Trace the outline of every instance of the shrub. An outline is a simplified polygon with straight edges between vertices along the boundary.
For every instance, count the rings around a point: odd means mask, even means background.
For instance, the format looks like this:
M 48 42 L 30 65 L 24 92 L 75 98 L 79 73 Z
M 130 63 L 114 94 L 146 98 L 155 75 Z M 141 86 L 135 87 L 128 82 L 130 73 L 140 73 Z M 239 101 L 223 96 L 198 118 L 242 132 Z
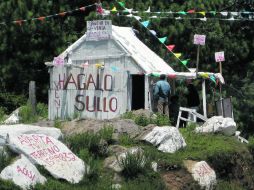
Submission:
M 4 180 L 0 179 L 0 189 L 3 190 L 21 190 L 21 188 L 13 183 L 12 181 Z
M 0 171 L 2 171 L 10 162 L 10 158 L 5 151 L 1 150 L 0 151 Z
M 146 173 L 147 169 L 150 168 L 149 161 L 141 151 L 137 151 L 136 153 L 131 153 L 127 152 L 125 158 L 117 158 L 119 164 L 123 169 L 122 173 L 125 177 L 130 178 L 136 177 L 140 174 L 142 174 Z
M 6 110 L 2 107 L 0 107 L 0 123 L 5 120 L 5 114 Z
M 48 116 L 48 105 L 43 103 L 38 103 L 36 109 L 36 114 L 41 117 L 43 118 L 47 118 Z
M 138 125 L 143 126 L 147 126 L 150 122 L 150 118 L 148 118 L 144 115 L 142 114 L 138 116 L 135 118 L 135 123 Z
M 38 118 L 36 114 L 35 116 L 32 111 L 32 106 L 29 104 L 26 105 L 21 107 L 19 111 L 20 122 L 25 123 L 31 123 L 36 122 Z
M 60 129 L 61 129 L 61 121 L 59 119 L 55 119 L 57 120 L 54 120 L 54 127 Z
M 169 117 L 165 115 L 159 113 L 155 114 L 158 116 L 156 117 L 155 121 L 152 122 L 158 126 L 170 125 L 171 123 Z
M 5 107 L 6 109 L 6 113 L 8 114 L 22 105 L 26 104 L 26 100 L 27 101 L 25 96 L 23 95 L 18 95 L 11 93 L 5 92 L 7 93 L 0 93 L 0 98 L 1 106 Z
M 122 117 L 120 118 L 126 119 L 130 119 L 135 120 L 135 116 L 132 111 L 128 111 L 130 112 L 126 112 L 120 116 Z
M 136 144 L 136 141 L 134 139 L 130 138 L 131 137 L 127 134 L 123 134 L 119 136 L 119 144 L 123 146 L 130 146 Z
M 68 145 L 69 144 L 72 150 L 76 153 L 83 149 L 88 149 L 90 153 L 94 154 L 96 156 L 106 156 L 107 154 L 107 152 L 103 151 L 101 151 L 103 147 L 101 145 L 103 141 L 104 140 L 111 143 L 112 139 L 113 130 L 114 129 L 105 127 L 102 129 L 97 133 L 90 133 L 88 132 L 80 134 L 77 134 L 67 138 L 66 140 Z

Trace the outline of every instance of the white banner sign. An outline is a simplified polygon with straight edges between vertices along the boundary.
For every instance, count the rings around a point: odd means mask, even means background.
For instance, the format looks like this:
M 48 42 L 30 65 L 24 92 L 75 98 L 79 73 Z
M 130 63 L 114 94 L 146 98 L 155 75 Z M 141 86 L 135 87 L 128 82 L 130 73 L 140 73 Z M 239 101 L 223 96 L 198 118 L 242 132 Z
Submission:
M 110 20 L 96 20 L 94 21 L 87 21 L 87 26 L 86 41 L 92 41 L 107 40 L 112 38 L 112 21 Z
M 205 43 L 206 35 L 201 35 L 195 34 L 194 37 L 194 44 L 199 45 L 205 45 Z
M 220 62 L 225 61 L 224 52 L 224 51 L 220 52 L 216 52 L 215 55 L 215 60 L 216 62 Z

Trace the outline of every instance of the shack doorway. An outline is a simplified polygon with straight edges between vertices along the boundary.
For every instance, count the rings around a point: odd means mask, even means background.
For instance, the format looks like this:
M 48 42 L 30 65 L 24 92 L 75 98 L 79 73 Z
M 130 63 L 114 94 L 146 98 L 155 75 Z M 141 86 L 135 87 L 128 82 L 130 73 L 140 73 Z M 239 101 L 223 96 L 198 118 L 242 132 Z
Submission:
M 132 75 L 132 110 L 144 109 L 145 95 L 145 79 L 144 75 Z

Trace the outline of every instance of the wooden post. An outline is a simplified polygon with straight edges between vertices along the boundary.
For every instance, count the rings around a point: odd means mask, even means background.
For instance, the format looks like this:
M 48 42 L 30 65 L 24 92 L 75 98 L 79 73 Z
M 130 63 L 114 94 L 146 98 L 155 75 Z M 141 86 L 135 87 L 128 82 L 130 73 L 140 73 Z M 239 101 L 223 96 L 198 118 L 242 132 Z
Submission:
M 221 112 L 223 117 L 224 117 L 224 113 L 222 99 L 222 85 L 220 82 L 220 98 Z M 219 71 L 222 76 L 222 64 L 220 60 L 219 65 Z
M 206 88 L 205 79 L 203 79 L 202 84 L 202 92 L 203 106 L 203 111 L 204 117 L 208 118 L 207 117 L 207 116 L 206 101 Z
M 32 110 L 33 115 L 37 114 L 36 113 L 36 88 L 35 81 L 30 81 L 29 84 L 29 101 L 28 99 L 30 106 L 31 104 Z
M 199 55 L 200 49 L 200 45 L 198 45 L 197 53 L 197 57 L 196 70 L 196 77 L 198 77 L 198 73 L 199 63 Z

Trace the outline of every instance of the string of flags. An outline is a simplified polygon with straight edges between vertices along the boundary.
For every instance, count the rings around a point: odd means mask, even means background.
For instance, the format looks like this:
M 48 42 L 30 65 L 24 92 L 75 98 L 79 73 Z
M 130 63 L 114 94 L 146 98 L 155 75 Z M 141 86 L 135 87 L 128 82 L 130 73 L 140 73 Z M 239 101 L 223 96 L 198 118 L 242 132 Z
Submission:
M 118 10 L 115 6 L 110 10 L 105 10 L 104 13 L 105 15 L 112 13 L 112 14 L 119 13 L 128 14 L 129 17 L 135 17 L 139 18 L 141 17 L 137 16 L 138 14 L 145 15 L 154 15 L 149 17 L 152 18 L 169 18 L 165 15 L 170 15 L 171 18 L 179 19 L 183 19 L 187 16 L 193 15 L 198 16 L 203 16 L 203 18 L 188 18 L 191 19 L 201 19 L 205 21 L 208 19 L 212 19 L 227 20 L 231 21 L 238 20 L 245 20 L 254 21 L 254 12 L 252 11 L 204 11 L 200 11 L 193 9 L 192 9 L 185 11 L 179 10 L 181 11 L 163 11 L 151 12 L 150 6 L 147 11 L 136 11 L 132 9 L 127 9 L 124 2 L 118 2 L 118 4 L 125 10 Z M 222 15 L 222 18 L 217 17 Z M 211 16 L 207 18 L 206 16 Z M 226 17 L 231 17 L 229 18 L 224 18 Z
M 48 20 L 52 18 L 59 17 L 59 16 L 62 17 L 67 16 L 75 12 L 85 12 L 87 8 L 95 6 L 97 6 L 97 4 L 93 4 L 89 5 L 77 8 L 73 10 L 65 11 L 58 13 L 45 16 L 41 16 L 28 19 L 22 19 L 16 20 L 9 22 L 0 22 L 0 25 L 5 25 L 10 23 L 19 25 L 20 26 L 25 23 L 33 21 L 40 21 L 42 22 Z M 97 12 L 103 13 L 102 12 L 102 8 L 101 10 L 97 8 Z

